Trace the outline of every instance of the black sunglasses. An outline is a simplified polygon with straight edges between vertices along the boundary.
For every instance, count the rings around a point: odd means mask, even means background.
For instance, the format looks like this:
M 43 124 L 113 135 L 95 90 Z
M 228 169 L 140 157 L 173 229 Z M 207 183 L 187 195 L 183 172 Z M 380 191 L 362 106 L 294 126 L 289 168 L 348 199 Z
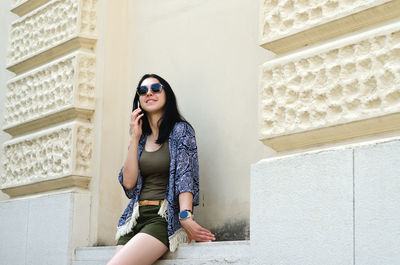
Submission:
M 140 86 L 137 90 L 137 94 L 140 96 L 147 94 L 149 89 L 151 89 L 152 93 L 160 93 L 162 90 L 163 85 L 159 83 L 155 83 L 151 85 L 150 84 L 150 88 L 147 86 L 143 86 L 145 85 Z

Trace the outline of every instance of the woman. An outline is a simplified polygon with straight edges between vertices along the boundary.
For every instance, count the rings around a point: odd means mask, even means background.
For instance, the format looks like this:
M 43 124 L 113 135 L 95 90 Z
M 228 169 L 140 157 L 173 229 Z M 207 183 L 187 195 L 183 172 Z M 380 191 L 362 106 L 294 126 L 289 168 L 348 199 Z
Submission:
M 212 233 L 195 222 L 192 217 L 193 206 L 198 205 L 199 200 L 197 148 L 193 129 L 181 116 L 178 110 L 175 96 L 169 84 L 160 76 L 153 74 L 145 74 L 139 82 L 134 100 L 130 123 L 130 147 L 123 167 L 119 175 L 119 180 L 127 196 L 131 200 L 119 221 L 117 235 L 117 252 L 107 265 L 141 264 L 152 264 L 168 250 L 175 251 L 179 243 L 194 240 L 201 242 L 216 240 Z

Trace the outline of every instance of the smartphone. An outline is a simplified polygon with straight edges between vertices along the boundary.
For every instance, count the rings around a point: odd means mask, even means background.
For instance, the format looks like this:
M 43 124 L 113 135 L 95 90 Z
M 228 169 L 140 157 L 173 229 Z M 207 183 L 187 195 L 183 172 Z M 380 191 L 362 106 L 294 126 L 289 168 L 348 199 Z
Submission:
M 137 108 L 141 108 L 140 107 L 140 103 L 138 100 L 137 104 Z M 129 127 L 129 135 L 131 135 L 131 127 Z M 133 108 L 132 112 L 136 109 L 136 108 Z M 142 112 L 143 113 L 142 109 L 141 112 L 140 111 L 139 116 Z

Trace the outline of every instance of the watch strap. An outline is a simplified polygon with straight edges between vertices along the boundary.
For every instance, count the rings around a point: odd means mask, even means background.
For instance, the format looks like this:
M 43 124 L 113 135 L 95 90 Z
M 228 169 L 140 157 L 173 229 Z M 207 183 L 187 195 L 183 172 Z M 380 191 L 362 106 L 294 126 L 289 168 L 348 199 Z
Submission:
M 191 210 L 185 209 L 186 210 L 182 210 L 179 214 L 179 220 L 184 220 L 190 218 L 194 219 L 193 218 L 194 215 L 193 215 Z

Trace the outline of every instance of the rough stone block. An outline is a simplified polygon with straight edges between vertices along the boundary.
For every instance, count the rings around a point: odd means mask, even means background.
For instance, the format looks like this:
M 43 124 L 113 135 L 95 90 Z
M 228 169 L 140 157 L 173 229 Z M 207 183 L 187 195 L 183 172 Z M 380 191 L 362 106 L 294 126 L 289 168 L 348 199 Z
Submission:
M 353 260 L 353 191 L 352 150 L 337 150 L 302 154 L 263 160 L 252 166 L 251 177 L 251 203 L 250 220 L 251 264 L 265 265 L 270 264 L 308 264 L 352 264 Z
M 396 23 L 372 30 L 364 33 L 291 55 L 285 56 L 265 63 L 262 68 L 259 96 L 260 130 L 260 138 L 266 144 L 279 151 L 346 139 L 367 135 L 377 134 L 400 129 L 400 85 L 400 23 Z
M 0 181 L 2 191 L 12 196 L 34 193 L 49 190 L 73 186 L 87 187 L 90 179 L 92 167 L 91 161 L 93 150 L 92 128 L 89 124 L 81 122 L 71 122 L 60 126 L 29 135 L 16 138 L 4 144 L 3 153 L 3 174 Z
M 41 127 L 67 119 L 77 117 L 88 118 L 93 112 L 95 105 L 95 55 L 83 52 L 76 52 L 58 60 L 10 80 L 7 85 L 3 129 L 7 132 L 13 135 Z
M 400 243 L 400 168 L 400 140 L 393 141 L 381 144 L 362 147 L 355 149 L 354 165 L 355 177 L 355 258 L 356 264 L 398 264 L 400 260 L 400 253 L 399 249 Z
M 262 46 L 276 53 L 282 53 L 315 43 L 339 36 L 376 24 L 395 18 L 400 16 L 400 0 L 394 0 L 390 1 L 386 0 L 361 0 L 351 1 L 329 0 L 316 1 L 310 0 L 263 0 L 261 9 L 260 36 Z
M 97 0 L 53 0 L 28 14 L 20 18 L 11 25 L 7 65 L 9 70 L 18 73 L 23 72 L 57 57 L 80 47 L 92 48 L 94 44 L 96 36 L 96 26 L 97 14 L 96 10 Z

